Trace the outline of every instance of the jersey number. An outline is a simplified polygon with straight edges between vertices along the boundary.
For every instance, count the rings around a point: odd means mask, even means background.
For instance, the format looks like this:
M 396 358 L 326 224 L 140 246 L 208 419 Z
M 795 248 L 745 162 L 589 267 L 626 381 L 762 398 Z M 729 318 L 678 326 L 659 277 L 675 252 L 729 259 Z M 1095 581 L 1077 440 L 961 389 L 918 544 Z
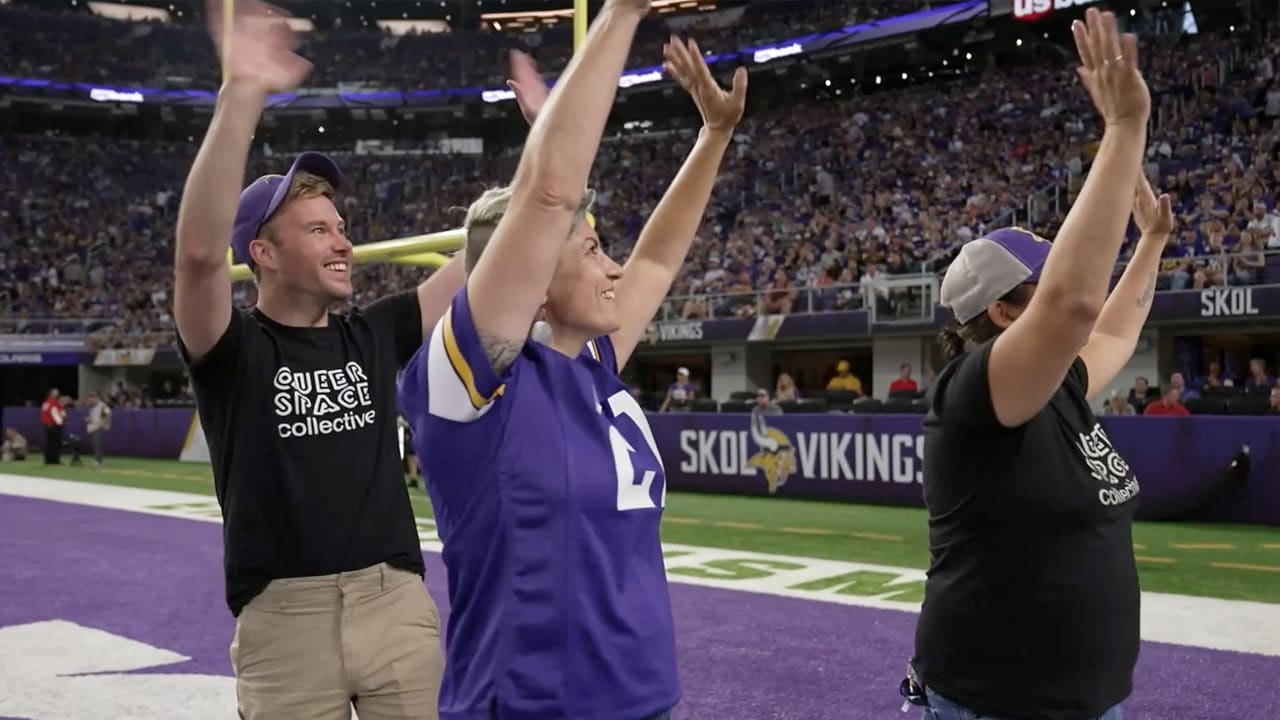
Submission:
M 614 425 L 610 425 L 609 431 L 610 443 L 615 464 L 617 484 L 617 510 L 622 511 L 656 508 L 649 491 L 657 474 L 652 470 L 646 470 L 640 482 L 636 483 L 636 472 L 631 456 L 635 449 Z M 661 468 L 662 461 L 645 414 L 632 395 L 625 391 L 620 391 L 608 398 L 608 404 L 614 418 L 626 416 L 638 427 Z M 660 503 L 665 508 L 666 487 L 664 481 Z

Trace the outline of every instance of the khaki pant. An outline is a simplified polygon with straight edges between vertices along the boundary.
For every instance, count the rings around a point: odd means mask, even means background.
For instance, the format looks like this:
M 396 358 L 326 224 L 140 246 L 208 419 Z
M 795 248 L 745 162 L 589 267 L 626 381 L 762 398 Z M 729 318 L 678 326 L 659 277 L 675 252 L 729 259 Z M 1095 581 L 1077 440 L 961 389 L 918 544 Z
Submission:
M 236 673 L 240 717 L 249 720 L 349 720 L 353 704 L 360 720 L 437 719 L 438 697 L 443 668 L 438 611 L 419 576 L 382 564 L 360 570 L 324 576 L 275 580 L 246 606 L 238 618 L 230 658 Z

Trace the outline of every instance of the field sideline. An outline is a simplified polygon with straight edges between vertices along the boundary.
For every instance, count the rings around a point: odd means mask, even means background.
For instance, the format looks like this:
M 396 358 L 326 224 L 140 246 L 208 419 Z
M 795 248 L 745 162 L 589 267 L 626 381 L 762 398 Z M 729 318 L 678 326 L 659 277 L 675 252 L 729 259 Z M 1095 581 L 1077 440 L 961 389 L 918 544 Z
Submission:
M 207 466 L 115 458 L 105 468 L 0 464 L 0 585 L 17 590 L 0 608 L 0 716 L 38 720 L 166 720 L 173 717 L 201 720 L 235 716 L 235 692 L 227 647 L 235 626 L 223 600 L 221 518 Z M 900 716 L 897 686 L 910 653 L 925 577 L 925 516 L 919 510 L 754 498 L 670 493 L 663 535 L 683 692 L 673 720 L 881 720 Z M 1280 625 L 1275 623 L 1280 532 L 1273 528 L 1144 524 L 1137 530 L 1142 558 L 1142 642 L 1133 695 L 1124 704 L 1128 720 L 1224 720 L 1239 717 L 1239 697 L 1250 696 L 1250 714 L 1280 715 L 1280 693 L 1257 679 L 1280 676 Z M 428 588 L 446 620 L 451 610 L 435 524 L 421 491 L 413 491 Z
M 662 537 L 667 544 L 692 546 L 922 570 L 927 569 L 927 530 L 925 513 L 920 509 L 816 502 L 774 497 L 724 496 L 669 492 Z M 1135 523 L 1135 548 L 1143 591 L 1238 600 L 1280 603 L 1280 527 L 1178 523 Z M 38 460 L 1 465 L 0 471 L 14 474 L 212 496 L 212 481 L 209 466 L 172 461 L 111 457 L 103 468 L 62 466 L 46 467 Z M 422 490 L 411 490 L 415 512 L 423 521 L 432 518 L 430 506 Z

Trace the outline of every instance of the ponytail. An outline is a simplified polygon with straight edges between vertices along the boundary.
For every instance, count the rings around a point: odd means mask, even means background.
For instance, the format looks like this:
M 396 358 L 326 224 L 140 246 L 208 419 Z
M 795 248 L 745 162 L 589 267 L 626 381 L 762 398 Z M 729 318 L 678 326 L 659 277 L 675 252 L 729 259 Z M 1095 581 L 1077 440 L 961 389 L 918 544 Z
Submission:
M 1003 330 L 993 322 L 989 314 L 985 311 L 964 324 L 953 322 L 942 330 L 937 338 L 944 357 L 948 361 L 953 360 L 968 351 L 971 347 L 979 345 L 999 335 Z M 1000 302 L 1024 308 L 1030 301 L 1031 291 L 1026 284 L 1017 286 L 1000 298 Z
M 954 323 L 944 328 L 939 334 L 937 340 L 940 346 L 944 359 L 948 362 L 958 357 L 964 353 L 966 349 L 966 342 L 960 331 L 962 326 Z

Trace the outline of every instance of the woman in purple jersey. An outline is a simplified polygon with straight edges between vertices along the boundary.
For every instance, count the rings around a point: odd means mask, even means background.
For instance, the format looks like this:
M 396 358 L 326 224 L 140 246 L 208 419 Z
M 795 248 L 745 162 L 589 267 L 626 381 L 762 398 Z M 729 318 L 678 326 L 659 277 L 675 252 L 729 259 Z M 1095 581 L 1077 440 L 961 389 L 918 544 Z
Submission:
M 440 707 L 442 720 L 524 719 L 641 720 L 667 717 L 680 698 L 674 630 L 659 534 L 666 485 L 662 464 L 644 413 L 617 374 L 639 342 L 681 267 L 706 208 L 721 161 L 745 106 L 746 72 L 738 69 L 731 93 L 718 87 L 696 45 L 673 39 L 664 51 L 667 72 L 692 95 L 705 123 L 693 149 L 642 233 L 624 268 L 605 255 L 588 213 L 594 193 L 584 190 L 637 25 L 649 9 L 649 0 L 607 0 L 586 41 L 541 107 L 541 81 L 526 58 L 516 55 L 513 87 L 533 127 L 511 186 L 488 191 L 468 209 L 466 253 L 467 284 L 405 371 L 399 398 L 412 429 L 444 546 L 451 605 Z

